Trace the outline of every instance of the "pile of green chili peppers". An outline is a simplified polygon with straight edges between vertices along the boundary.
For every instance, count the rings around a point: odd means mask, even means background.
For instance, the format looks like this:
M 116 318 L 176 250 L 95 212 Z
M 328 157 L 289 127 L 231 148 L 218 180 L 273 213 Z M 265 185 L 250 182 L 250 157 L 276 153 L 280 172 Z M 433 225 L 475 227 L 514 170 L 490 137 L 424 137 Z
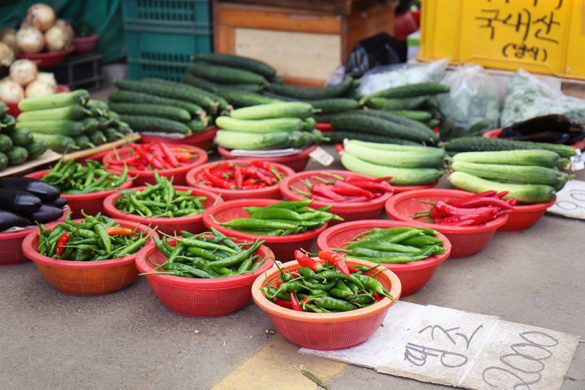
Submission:
M 121 175 L 107 171 L 107 165 L 103 165 L 94 160 L 87 160 L 85 166 L 72 159 L 65 162 L 61 159 L 48 173 L 43 176 L 42 180 L 51 184 L 57 188 L 61 194 L 82 194 L 91 193 L 115 189 L 128 180 L 128 170 L 126 166 Z
M 201 196 L 191 196 L 192 191 L 182 191 L 176 190 L 171 181 L 165 177 L 159 175 L 158 170 L 154 171 L 155 184 L 147 184 L 148 188 L 139 191 L 130 189 L 118 191 L 123 196 L 115 200 L 115 206 L 119 211 L 144 217 L 161 218 L 167 218 L 180 217 L 200 214 L 204 212 L 205 208 L 201 202 L 208 198 Z
M 189 278 L 217 278 L 238 275 L 254 271 L 263 264 L 267 257 L 259 259 L 259 255 L 254 254 L 265 241 L 257 240 L 251 243 L 237 243 L 231 238 L 212 228 L 212 231 L 198 234 L 193 234 L 183 230 L 180 236 L 167 236 L 176 245 L 172 246 L 166 238 L 161 239 L 153 238 L 158 249 L 167 259 L 161 264 L 157 264 L 151 261 L 151 264 L 155 265 L 155 272 L 144 273 L 140 275 L 159 274 L 164 274 Z
M 279 202 L 263 207 L 243 207 L 250 215 L 246 218 L 238 218 L 219 224 L 230 229 L 251 234 L 266 235 L 286 235 L 297 234 L 316 229 L 322 226 L 332 220 L 342 221 L 342 218 L 334 214 L 328 212 L 332 205 L 314 209 L 307 207 L 314 201 L 311 199 L 298 201 L 285 201 Z
M 357 235 L 351 242 L 345 243 L 346 247 L 342 248 L 333 248 L 333 250 L 344 253 L 354 258 L 357 258 L 377 263 L 407 263 L 422 260 L 426 258 L 444 253 L 447 249 L 443 247 L 444 241 L 437 237 L 438 232 L 432 229 L 411 227 L 393 227 L 384 229 L 380 228 L 375 228 Z
M 39 253 L 56 259 L 78 261 L 94 261 L 120 258 L 135 253 L 143 247 L 150 235 L 143 232 L 123 227 L 108 217 L 100 215 L 93 216 L 85 215 L 85 219 L 79 222 L 72 222 L 70 218 L 71 214 L 68 214 L 63 222 L 58 224 L 50 230 L 41 225 L 38 244 Z
M 349 311 L 369 306 L 386 297 L 395 300 L 383 285 L 372 276 L 365 275 L 365 273 L 378 266 L 371 268 L 364 266 L 352 266 L 356 269 L 347 275 L 340 271 L 332 264 L 326 263 L 315 272 L 309 267 L 301 267 L 295 272 L 285 272 L 282 268 L 278 279 L 279 287 L 265 286 L 261 287 L 266 297 L 278 305 L 300 311 L 324 313 Z

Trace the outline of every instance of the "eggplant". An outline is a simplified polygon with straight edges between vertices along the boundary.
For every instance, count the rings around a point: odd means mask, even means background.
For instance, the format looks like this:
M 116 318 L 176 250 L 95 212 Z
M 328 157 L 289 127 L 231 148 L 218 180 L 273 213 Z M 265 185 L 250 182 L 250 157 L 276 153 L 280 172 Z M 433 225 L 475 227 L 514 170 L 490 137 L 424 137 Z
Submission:
M 43 204 L 39 209 L 27 215 L 33 222 L 45 223 L 53 221 L 61 217 L 64 213 L 62 207 L 56 207 L 52 205 L 48 204 Z
M 46 203 L 48 204 L 57 207 L 61 208 L 68 204 L 67 199 L 60 197 L 51 202 Z
M 15 189 L 0 188 L 0 207 L 5 210 L 12 211 L 18 213 L 31 213 L 41 208 L 42 202 L 40 198 L 26 191 Z
M 3 178 L 0 178 L 0 188 L 15 189 L 29 192 L 37 196 L 44 202 L 51 202 L 59 198 L 60 194 L 57 188 L 50 184 L 42 180 L 28 177 L 7 177 Z
M 29 219 L 22 215 L 11 211 L 5 210 L 0 210 L 0 231 L 4 231 L 12 227 L 18 226 L 21 227 L 32 225 L 32 223 Z
M 552 131 L 545 131 L 537 133 L 506 138 L 512 140 L 524 141 L 541 142 L 557 144 L 564 144 L 569 138 L 569 133 L 559 133 Z
M 555 114 L 545 115 L 531 118 L 524 121 L 515 123 L 502 129 L 501 138 L 508 138 L 508 135 L 514 134 L 527 135 L 541 133 L 545 131 L 550 131 L 562 133 L 568 132 L 573 124 L 570 119 L 563 115 Z

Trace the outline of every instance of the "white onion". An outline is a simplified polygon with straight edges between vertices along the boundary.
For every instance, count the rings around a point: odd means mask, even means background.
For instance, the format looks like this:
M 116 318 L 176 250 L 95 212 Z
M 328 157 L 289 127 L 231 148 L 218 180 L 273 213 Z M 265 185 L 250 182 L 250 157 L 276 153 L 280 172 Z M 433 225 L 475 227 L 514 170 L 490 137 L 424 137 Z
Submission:
M 46 82 L 38 80 L 36 80 L 27 85 L 25 92 L 25 97 L 36 97 L 47 96 L 52 95 L 56 93 L 56 87 L 53 86 Z
M 48 51 L 52 52 L 55 51 L 61 51 L 67 49 L 70 45 L 73 37 L 68 37 L 67 30 L 62 26 L 55 25 L 53 26 L 45 32 L 45 43 Z
M 55 77 L 53 73 L 45 72 L 38 72 L 36 79 L 36 81 L 41 81 L 52 85 L 56 90 L 57 84 Z
M 13 50 L 9 47 L 9 45 L 3 42 L 0 42 L 0 66 L 4 66 L 7 67 L 11 65 L 15 58 Z
M 43 32 L 47 30 L 54 25 L 56 19 L 56 15 L 53 9 L 49 5 L 38 3 L 31 6 L 28 10 L 26 19 L 37 28 Z
M 6 28 L 1 31 L 0 32 L 0 41 L 6 44 L 14 51 L 16 50 L 16 29 L 10 28 Z
M 21 85 L 7 77 L 0 81 L 0 99 L 7 101 L 12 101 L 16 102 L 22 100 L 24 97 L 24 91 Z
M 43 33 L 39 30 L 33 27 L 19 29 L 16 35 L 16 42 L 19 53 L 32 54 L 41 52 L 44 46 L 45 42 Z
M 36 79 L 38 71 L 36 64 L 32 61 L 27 59 L 18 59 L 12 63 L 9 70 L 10 78 L 20 84 L 21 86 L 25 86 Z
M 67 38 L 69 42 L 70 45 L 74 37 L 74 30 L 70 23 L 66 20 L 62 19 L 58 19 L 55 24 L 56 26 L 60 26 L 64 28 L 66 33 Z

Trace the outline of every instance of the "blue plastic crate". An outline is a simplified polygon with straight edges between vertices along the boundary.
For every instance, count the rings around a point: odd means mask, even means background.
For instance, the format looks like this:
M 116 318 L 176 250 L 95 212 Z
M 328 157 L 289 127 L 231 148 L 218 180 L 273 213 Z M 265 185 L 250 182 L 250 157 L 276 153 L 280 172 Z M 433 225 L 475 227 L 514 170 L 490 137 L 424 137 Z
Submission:
M 126 38 L 128 78 L 136 80 L 146 77 L 156 77 L 179 81 L 186 70 L 186 66 L 191 62 L 190 58 L 193 54 L 212 52 L 213 31 L 211 20 L 211 0 L 122 0 L 124 26 Z

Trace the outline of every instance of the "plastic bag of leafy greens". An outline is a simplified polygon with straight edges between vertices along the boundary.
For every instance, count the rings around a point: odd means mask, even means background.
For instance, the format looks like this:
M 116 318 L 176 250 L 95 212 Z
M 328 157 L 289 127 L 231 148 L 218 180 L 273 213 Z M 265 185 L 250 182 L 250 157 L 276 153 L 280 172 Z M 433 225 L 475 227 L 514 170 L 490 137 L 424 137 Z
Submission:
M 500 111 L 498 92 L 496 86 L 496 80 L 479 65 L 468 64 L 459 67 L 448 73 L 442 78 L 441 83 L 450 86 L 450 94 L 439 94 L 436 98 L 442 118 L 440 129 L 441 140 L 449 140 L 461 136 L 480 135 L 485 131 L 497 128 L 499 123 Z
M 581 122 L 585 120 L 585 100 L 564 95 L 560 89 L 555 89 L 533 75 L 521 69 L 516 72 L 511 81 L 503 103 L 502 114 L 500 120 L 502 128 L 524 120 L 538 116 L 549 114 L 559 114 L 564 115 L 575 122 Z
M 363 75 L 360 79 L 360 87 L 357 89 L 365 96 L 387 88 L 411 84 L 426 82 L 439 82 L 444 75 L 448 60 L 442 59 L 430 63 L 398 64 L 374 67 Z

